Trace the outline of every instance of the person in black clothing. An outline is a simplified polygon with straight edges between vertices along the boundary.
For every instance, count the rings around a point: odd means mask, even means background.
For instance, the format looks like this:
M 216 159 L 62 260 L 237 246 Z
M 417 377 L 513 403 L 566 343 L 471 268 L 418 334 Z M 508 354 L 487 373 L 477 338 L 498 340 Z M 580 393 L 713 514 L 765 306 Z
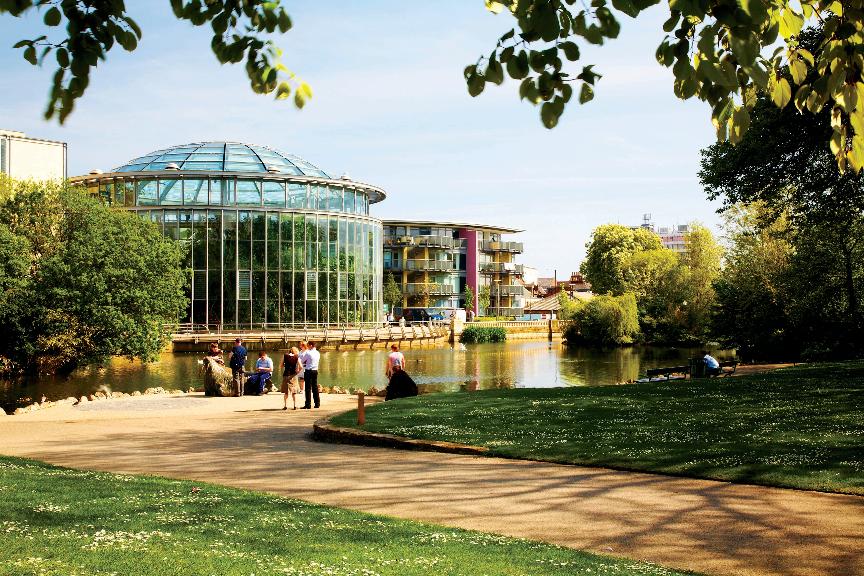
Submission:
M 231 351 L 230 366 L 232 370 L 234 388 L 239 396 L 243 396 L 243 382 L 247 352 L 246 348 L 242 344 L 242 339 L 236 338 L 234 346 Z

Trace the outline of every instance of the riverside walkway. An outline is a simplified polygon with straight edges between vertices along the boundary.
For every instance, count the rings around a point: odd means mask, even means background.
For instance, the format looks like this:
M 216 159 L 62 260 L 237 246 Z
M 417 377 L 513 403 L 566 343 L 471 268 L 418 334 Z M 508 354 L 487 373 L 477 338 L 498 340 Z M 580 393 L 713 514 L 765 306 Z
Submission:
M 354 396 L 322 395 L 323 410 L 281 411 L 281 394 L 261 397 L 205 398 L 199 395 L 138 397 L 57 407 L 22 415 L 0 418 L 0 453 L 34 458 L 59 465 L 124 473 L 141 473 L 204 481 L 268 492 L 341 507 L 545 541 L 589 551 L 656 562 L 671 567 L 721 575 L 864 575 L 864 498 L 541 463 L 490 458 L 317 443 L 308 438 L 314 421 L 327 414 L 355 406 Z

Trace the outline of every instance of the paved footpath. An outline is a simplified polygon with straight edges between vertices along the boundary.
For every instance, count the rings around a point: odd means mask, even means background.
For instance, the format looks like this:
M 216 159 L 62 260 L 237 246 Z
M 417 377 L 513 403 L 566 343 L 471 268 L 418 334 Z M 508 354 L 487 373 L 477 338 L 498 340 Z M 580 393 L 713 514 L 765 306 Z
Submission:
M 308 439 L 313 421 L 330 412 L 351 408 L 355 397 L 323 395 L 324 410 L 281 411 L 281 394 L 264 397 L 225 398 L 181 397 L 144 397 L 89 403 L 79 407 L 63 406 L 19 416 L 0 417 L 0 453 L 30 457 L 65 466 L 129 473 L 144 473 L 205 481 L 281 494 L 330 505 L 546 541 L 575 548 L 656 562 L 667 566 L 720 575 L 864 575 L 864 498 L 767 488 L 599 469 L 478 457 L 318 443 Z

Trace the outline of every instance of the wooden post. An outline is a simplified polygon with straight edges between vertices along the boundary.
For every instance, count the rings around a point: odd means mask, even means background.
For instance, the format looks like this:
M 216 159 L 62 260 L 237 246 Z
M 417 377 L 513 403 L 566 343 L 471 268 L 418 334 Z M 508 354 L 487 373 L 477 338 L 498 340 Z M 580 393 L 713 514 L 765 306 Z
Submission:
M 365 424 L 365 393 L 361 391 L 358 393 L 357 424 L 361 426 Z

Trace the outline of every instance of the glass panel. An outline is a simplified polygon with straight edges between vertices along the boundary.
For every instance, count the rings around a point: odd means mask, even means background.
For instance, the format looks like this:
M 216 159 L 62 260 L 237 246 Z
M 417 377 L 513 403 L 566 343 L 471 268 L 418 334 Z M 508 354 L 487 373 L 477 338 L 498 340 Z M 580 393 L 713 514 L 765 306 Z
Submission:
M 137 205 L 141 206 L 152 205 L 157 205 L 157 182 L 154 180 L 137 180 L 136 191 Z
M 264 181 L 264 204 L 270 206 L 285 207 L 286 204 L 285 199 L 285 188 L 283 182 Z
M 187 170 L 205 170 L 212 171 L 216 170 L 220 171 L 223 170 L 223 165 L 221 161 L 219 162 L 186 162 L 182 164 L 182 169 Z
M 135 206 L 135 181 L 126 181 L 123 185 L 125 189 L 125 206 Z
M 312 271 L 306 271 L 305 295 L 306 295 L 305 299 L 312 301 L 317 300 L 317 296 L 318 292 L 317 288 L 317 284 L 318 277 L 316 272 Z
M 237 205 L 251 205 L 260 206 L 262 201 L 261 194 L 261 184 L 259 181 L 245 180 L 237 180 Z
M 125 195 L 125 187 L 123 181 L 116 181 L 114 191 L 114 203 L 118 206 L 125 206 L 125 201 L 124 197 Z
M 190 155 L 187 160 L 190 162 L 197 161 L 213 162 L 217 159 L 221 159 L 221 152 L 215 150 L 210 153 L 201 153 L 197 152 Z
M 206 212 L 201 210 L 194 210 L 192 220 L 193 226 L 191 238 L 192 246 L 192 267 L 200 269 L 207 269 L 206 230 L 205 220 Z
M 188 159 L 188 154 L 181 154 L 174 153 L 170 154 L 167 154 L 160 157 L 158 161 L 167 162 L 173 162 L 184 161 Z
M 353 190 L 344 190 L 344 211 L 348 213 L 355 213 L 355 194 Z
M 307 192 L 307 185 L 305 184 L 289 183 L 288 188 L 288 206 L 292 208 L 306 208 L 307 204 L 306 200 Z
M 259 162 L 257 163 L 244 163 L 225 161 L 225 171 L 254 172 L 266 172 L 264 165 Z
M 165 178 L 159 180 L 159 191 L 161 203 L 163 205 L 182 205 L 182 181 L 178 179 L 163 179 Z
M 190 205 L 195 204 L 199 205 L 208 203 L 208 193 L 207 180 L 185 180 L 183 185 L 184 195 L 184 204 Z
M 141 171 L 147 164 L 132 164 L 130 165 L 126 165 L 121 167 L 117 170 L 118 172 Z
M 328 211 L 343 211 L 342 200 L 343 192 L 341 188 L 333 187 L 329 187 L 328 200 L 329 198 L 328 207 Z
M 249 300 L 251 297 L 251 271 L 238 271 L 237 275 L 238 279 L 237 290 L 237 300 Z

